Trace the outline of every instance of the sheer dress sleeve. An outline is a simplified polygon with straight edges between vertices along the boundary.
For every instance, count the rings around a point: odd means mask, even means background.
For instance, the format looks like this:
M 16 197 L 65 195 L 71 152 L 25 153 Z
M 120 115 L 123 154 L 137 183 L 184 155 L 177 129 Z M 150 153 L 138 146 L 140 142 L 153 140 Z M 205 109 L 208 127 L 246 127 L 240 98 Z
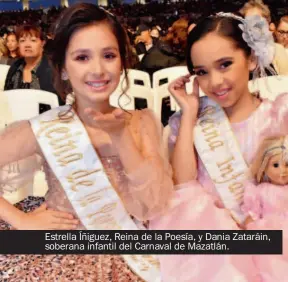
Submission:
M 0 132 L 0 197 L 6 192 L 13 192 L 25 186 L 28 182 L 33 180 L 35 172 L 42 167 L 36 154 L 39 153 L 39 149 L 31 127 L 29 121 L 20 121 L 12 124 Z
M 160 124 L 149 109 L 136 112 L 136 118 L 133 118 L 130 125 L 131 130 L 139 131 L 139 135 L 136 141 L 137 145 L 140 150 L 142 155 L 145 159 L 143 163 L 133 171 L 126 175 L 126 181 L 121 183 L 122 198 L 128 211 L 136 218 L 140 220 L 148 220 L 156 216 L 165 211 L 169 200 L 173 190 L 172 171 L 168 160 L 165 156 L 164 149 L 162 145 L 162 128 Z

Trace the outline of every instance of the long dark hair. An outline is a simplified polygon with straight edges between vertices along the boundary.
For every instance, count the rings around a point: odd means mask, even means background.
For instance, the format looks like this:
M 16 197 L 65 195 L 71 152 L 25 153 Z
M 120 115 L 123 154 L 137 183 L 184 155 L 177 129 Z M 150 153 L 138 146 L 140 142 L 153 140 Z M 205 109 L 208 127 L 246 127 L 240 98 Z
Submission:
M 125 31 L 114 15 L 95 5 L 86 3 L 78 3 L 64 10 L 55 24 L 53 46 L 50 56 L 51 61 L 54 72 L 54 85 L 56 90 L 65 102 L 67 94 L 72 93 L 72 89 L 70 83 L 61 79 L 61 74 L 65 63 L 66 51 L 71 37 L 77 30 L 100 22 L 108 24 L 116 38 L 118 43 L 122 66 L 124 73 L 127 87 L 120 96 L 119 100 L 129 86 L 129 83 L 127 73 L 127 68 L 129 65 L 129 44 L 127 38 L 128 38 Z
M 251 54 L 251 48 L 247 44 L 242 37 L 242 31 L 239 27 L 240 21 L 236 19 L 227 17 L 211 16 L 206 18 L 197 24 L 193 30 L 189 33 L 187 41 L 186 57 L 188 70 L 192 74 L 194 74 L 193 68 L 193 63 L 191 57 L 191 49 L 194 44 L 202 38 L 210 33 L 214 32 L 234 42 L 236 48 L 242 49 L 248 58 Z M 213 46 L 211 46 L 211 51 L 213 51 Z

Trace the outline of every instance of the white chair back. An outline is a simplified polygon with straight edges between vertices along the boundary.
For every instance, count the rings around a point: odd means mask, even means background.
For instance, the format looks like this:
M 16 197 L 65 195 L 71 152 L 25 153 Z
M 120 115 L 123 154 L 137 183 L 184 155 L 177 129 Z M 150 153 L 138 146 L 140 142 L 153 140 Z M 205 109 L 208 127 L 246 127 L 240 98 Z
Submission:
M 177 67 L 166 68 L 158 71 L 153 74 L 153 88 L 156 88 L 164 84 L 168 83 L 168 84 L 174 80 L 182 76 L 189 74 L 189 72 L 186 66 L 175 66 Z
M 153 76 L 153 89 L 155 89 L 155 93 L 159 93 L 159 90 L 156 90 L 157 88 L 161 87 L 161 91 L 169 92 L 168 89 L 168 85 L 174 80 L 182 76 L 189 74 L 189 72 L 186 66 L 177 66 L 179 67 L 174 67 L 163 69 L 154 73 Z M 164 94 L 167 96 L 165 97 L 170 96 L 170 107 L 171 111 L 175 111 L 179 110 L 179 105 L 178 107 L 177 103 L 173 97 L 168 94 L 169 95 Z M 192 83 L 188 84 L 187 87 L 187 91 L 191 93 L 193 86 L 193 81 L 192 79 Z M 164 90 L 164 86 L 167 88 Z
M 255 92 L 259 91 L 262 98 L 266 98 L 271 100 L 275 100 L 278 95 L 282 93 L 288 93 L 288 76 L 269 76 L 271 77 L 266 77 L 257 79 L 249 82 L 249 89 L 251 92 Z
M 147 105 L 147 109 L 148 108 L 153 110 L 154 105 L 153 98 L 153 93 L 152 89 L 137 85 L 131 85 L 127 91 L 126 90 L 126 94 L 123 94 L 119 100 L 119 98 L 122 93 L 122 91 L 118 91 L 116 90 L 110 97 L 110 104 L 115 107 L 119 107 L 118 103 L 118 99 L 121 107 L 126 110 L 134 110 L 136 109 L 135 102 L 135 98 L 146 100 Z
M 134 86 L 135 85 L 144 87 L 149 88 L 151 88 L 151 83 L 149 74 L 143 71 L 131 69 L 128 69 L 127 72 L 128 77 L 130 86 Z M 120 78 L 120 83 L 119 81 L 118 89 L 125 89 L 126 85 L 125 77 L 124 73 L 123 73 Z
M 48 186 L 43 171 L 36 171 L 41 169 L 41 161 L 38 156 L 32 156 L 30 157 L 4 167 L 1 173 L 1 180 L 5 175 L 5 170 L 10 169 L 12 167 L 17 168 L 13 174 L 8 174 L 9 178 L 9 183 L 13 183 L 13 185 L 19 189 L 11 193 L 12 192 L 5 192 L 3 197 L 13 204 L 18 202 L 30 195 L 39 196 L 44 196 L 48 190 Z M 17 89 L 15 90 L 3 91 L 0 96 L 6 103 L 9 108 L 5 111 L 9 114 L 10 121 L 26 120 L 38 115 L 39 115 L 39 103 L 50 105 L 52 109 L 59 106 L 57 95 L 42 90 L 22 89 Z M 7 113 L 6 115 L 1 117 L 3 119 L 7 119 L 8 115 Z M 17 172 L 18 169 L 21 172 Z
M 24 120 L 29 119 L 35 116 L 39 115 L 39 104 L 44 104 L 49 105 L 54 108 L 59 106 L 58 98 L 56 94 L 48 92 L 42 90 L 26 89 L 17 89 L 13 90 L 9 90 L 2 93 L 8 98 L 9 105 L 13 116 L 14 121 L 20 120 Z
M 0 64 L 0 91 L 3 91 L 4 89 L 6 77 L 8 72 L 10 68 L 10 66 L 8 65 Z
M 157 117 L 157 118 L 161 120 L 162 112 L 162 105 L 164 101 L 162 100 L 165 98 L 170 97 L 170 108 L 173 108 L 171 106 L 172 98 L 174 101 L 174 99 L 171 95 L 168 89 L 168 85 L 166 84 L 164 85 L 162 85 L 154 89 L 153 88 L 154 96 L 154 112 Z M 170 109 L 172 110 L 174 109 Z

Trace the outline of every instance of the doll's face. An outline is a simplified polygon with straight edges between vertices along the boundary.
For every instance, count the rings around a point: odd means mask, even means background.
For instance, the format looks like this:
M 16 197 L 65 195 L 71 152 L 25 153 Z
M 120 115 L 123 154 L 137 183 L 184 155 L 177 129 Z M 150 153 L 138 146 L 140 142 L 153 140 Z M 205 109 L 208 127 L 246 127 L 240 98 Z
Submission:
M 270 159 L 267 166 L 266 173 L 266 174 L 272 183 L 278 185 L 284 185 L 288 184 L 288 161 L 283 159 L 282 154 L 278 154 L 270 158 Z

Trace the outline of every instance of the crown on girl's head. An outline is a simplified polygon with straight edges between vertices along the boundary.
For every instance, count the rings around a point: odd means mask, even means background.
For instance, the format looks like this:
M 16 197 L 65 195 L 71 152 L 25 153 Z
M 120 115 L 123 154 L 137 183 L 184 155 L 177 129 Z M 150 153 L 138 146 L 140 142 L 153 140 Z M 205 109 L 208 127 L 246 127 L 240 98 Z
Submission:
M 239 27 L 242 31 L 242 36 L 244 40 L 253 51 L 255 55 L 258 59 L 258 68 L 260 77 L 267 75 L 265 69 L 268 69 L 271 73 L 275 73 L 274 69 L 271 66 L 275 53 L 275 45 L 272 33 L 270 32 L 268 23 L 265 19 L 258 15 L 249 16 L 245 18 L 245 19 L 232 13 L 227 13 L 221 12 L 216 14 L 216 17 L 224 17 L 236 19 L 240 22 Z
M 240 16 L 238 16 L 232 13 L 220 12 L 216 14 L 216 17 L 222 17 L 233 18 L 239 21 L 243 22 L 246 20 Z

